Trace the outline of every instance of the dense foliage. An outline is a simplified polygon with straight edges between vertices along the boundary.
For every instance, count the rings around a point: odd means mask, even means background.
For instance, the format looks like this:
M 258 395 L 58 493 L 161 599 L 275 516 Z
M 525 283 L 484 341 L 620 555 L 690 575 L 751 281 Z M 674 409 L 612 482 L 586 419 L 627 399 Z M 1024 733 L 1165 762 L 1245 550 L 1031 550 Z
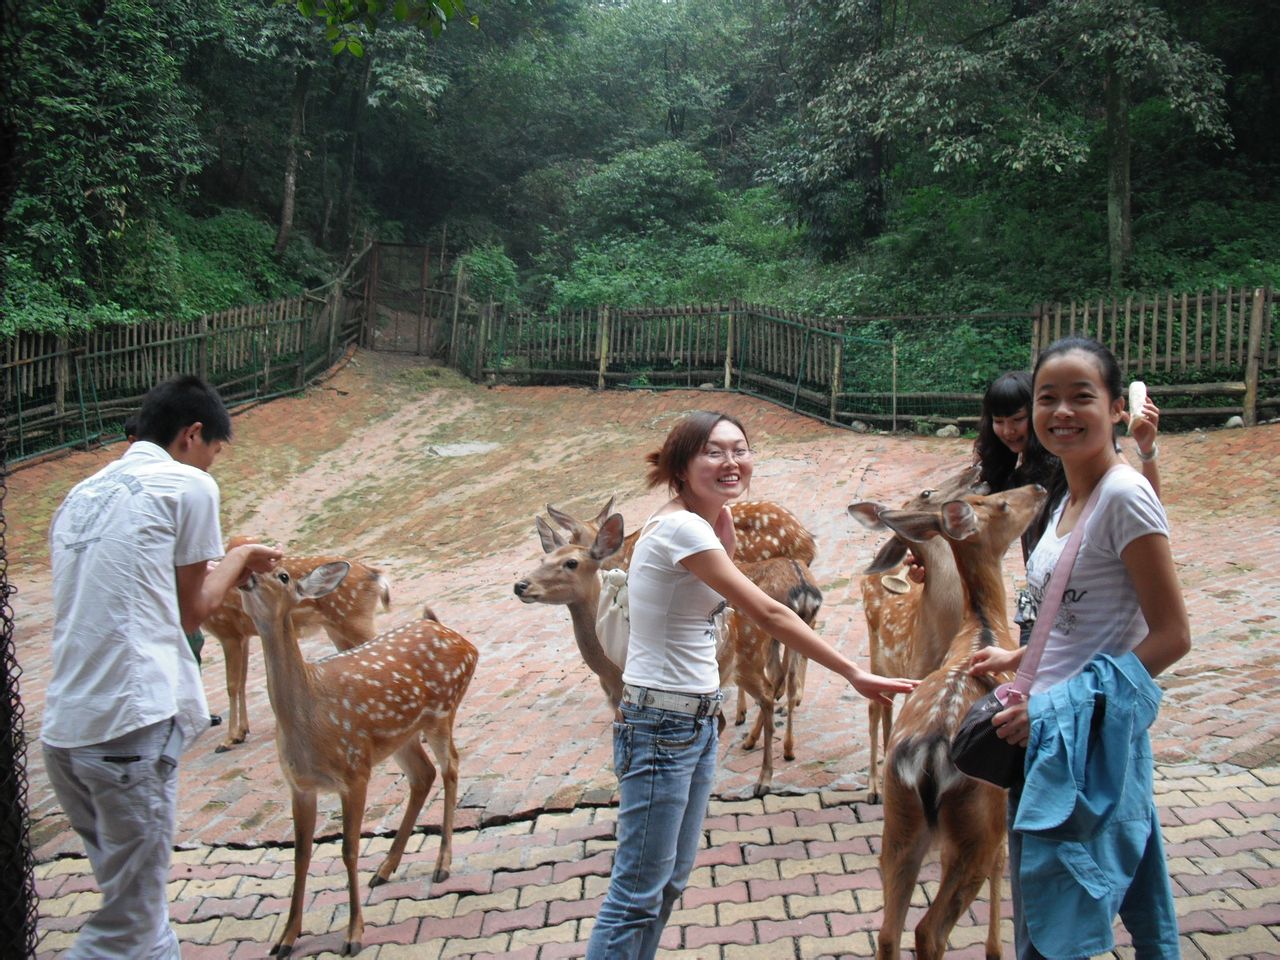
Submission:
M 930 0 L 821 0 L 784 6 L 757 0 L 557 0 L 438 4 L 332 0 L 278 6 L 268 1 L 71 0 L 62 4 L 21 4 L 10 90 L 19 164 L 3 244 L 3 329 L 83 324 L 153 315 L 183 316 L 293 290 L 327 275 L 370 236 L 448 246 L 463 255 L 472 295 L 538 306 L 683 302 L 738 297 L 826 315 L 1017 309 L 1042 300 L 1130 289 L 1280 283 L 1276 170 L 1280 79 L 1264 0 Z

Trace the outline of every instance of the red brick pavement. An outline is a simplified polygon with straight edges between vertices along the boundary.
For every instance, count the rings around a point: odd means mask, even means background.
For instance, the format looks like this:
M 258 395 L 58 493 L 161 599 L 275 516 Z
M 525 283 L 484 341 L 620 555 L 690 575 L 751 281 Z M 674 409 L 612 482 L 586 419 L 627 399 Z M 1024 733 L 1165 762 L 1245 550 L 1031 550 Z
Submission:
M 873 552 L 876 540 L 844 514 L 845 505 L 863 497 L 896 501 L 967 459 L 968 441 L 855 434 L 825 426 L 761 401 L 726 394 L 593 392 L 565 388 L 483 389 L 451 378 L 430 378 L 402 359 L 362 356 L 322 389 L 237 417 L 237 442 L 218 466 L 228 531 L 260 530 L 298 552 L 339 548 L 381 564 L 394 580 L 394 609 L 381 620 L 388 628 L 409 619 L 424 601 L 481 648 L 481 663 L 459 718 L 462 828 L 609 802 L 614 786 L 608 763 L 608 719 L 597 684 L 577 659 L 566 610 L 518 604 L 510 586 L 538 557 L 531 516 L 548 500 L 586 515 L 615 493 L 630 525 L 662 499 L 643 490 L 641 461 L 681 411 L 710 405 L 742 416 L 761 454 L 752 493 L 789 506 L 818 536 L 817 574 L 827 596 L 819 629 L 839 648 L 865 658 L 865 636 L 855 574 Z M 1280 426 L 1165 437 L 1161 444 L 1167 503 L 1195 638 L 1195 650 L 1164 681 L 1167 702 L 1154 737 L 1159 760 L 1262 768 L 1280 760 L 1280 719 L 1272 707 L 1277 671 L 1276 617 L 1280 610 L 1280 486 Z M 187 844 L 249 846 L 289 841 L 289 800 L 275 766 L 271 715 L 260 669 L 251 669 L 249 704 L 253 732 L 247 745 L 217 756 L 209 736 L 183 760 L 180 835 Z M 68 487 L 116 451 L 74 456 L 17 473 L 9 484 L 10 566 L 20 587 L 17 636 L 30 734 L 36 736 L 47 676 L 48 582 L 41 539 L 51 510 Z M 865 784 L 866 713 L 856 696 L 815 667 L 798 723 L 798 758 L 777 767 L 774 789 L 784 794 L 856 790 Z M 37 749 L 31 758 L 34 833 L 39 860 L 80 851 L 51 800 Z M 395 828 L 403 792 L 393 767 L 372 782 L 366 831 L 386 834 Z M 723 751 L 722 798 L 742 797 L 755 779 L 759 754 L 744 754 L 731 727 Z M 220 651 L 210 642 L 204 671 L 212 709 L 226 712 Z M 336 797 L 321 801 L 319 832 L 332 837 L 338 829 Z M 496 443 L 492 450 L 451 457 L 445 443 Z M 314 637 L 303 644 L 307 656 L 323 655 L 328 643 Z M 425 816 L 429 824 L 439 817 L 434 797 Z

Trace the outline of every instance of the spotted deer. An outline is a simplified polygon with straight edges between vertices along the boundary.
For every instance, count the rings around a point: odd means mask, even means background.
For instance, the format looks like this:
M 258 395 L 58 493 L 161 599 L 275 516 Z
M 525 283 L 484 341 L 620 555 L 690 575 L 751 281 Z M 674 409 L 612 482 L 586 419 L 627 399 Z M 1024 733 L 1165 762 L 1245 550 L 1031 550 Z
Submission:
M 597 677 L 612 709 L 616 709 L 622 698 L 622 670 L 606 653 L 597 635 L 596 620 L 601 585 L 599 574 L 603 563 L 620 549 L 624 540 L 623 517 L 613 513 L 601 522 L 585 544 L 569 541 L 539 516 L 534 520 L 545 557 L 530 573 L 514 584 L 514 593 L 524 604 L 540 603 L 567 606 L 571 617 L 575 640 L 584 662 Z
M 743 749 L 750 750 L 762 742 L 761 768 L 754 793 L 759 797 L 769 791 L 773 776 L 773 735 L 775 706 L 784 695 L 788 698 L 782 756 L 789 761 L 795 759 L 793 723 L 799 700 L 799 671 L 805 658 L 769 635 L 746 616 L 731 608 L 727 616 L 727 645 L 733 656 L 733 668 L 740 695 L 738 725 L 745 721 L 744 696 L 753 699 L 759 708 L 756 721 L 743 742 Z M 823 599 L 808 567 L 802 561 L 784 558 L 771 559 L 739 564 L 739 568 L 767 594 L 792 608 L 813 629 Z M 722 661 L 722 677 L 726 666 Z
M 569 605 L 578 647 L 589 667 L 596 673 L 614 709 L 621 698 L 622 671 L 605 653 L 596 634 L 595 620 L 600 588 L 599 572 L 621 551 L 623 520 L 619 513 L 582 522 L 549 505 L 548 514 L 569 533 L 567 539 L 538 516 L 535 522 L 546 557 L 536 569 L 515 584 L 515 592 L 522 601 Z M 757 795 L 768 791 L 773 775 L 773 717 L 776 704 L 786 695 L 787 719 L 783 742 L 783 758 L 794 760 L 794 716 L 800 701 L 804 659 L 778 642 L 737 611 L 728 614 L 724 636 L 717 650 L 721 686 L 736 678 L 740 696 L 738 724 L 745 722 L 745 697 L 753 698 L 761 710 L 752 729 L 743 740 L 744 750 L 763 742 L 761 773 L 756 786 Z M 812 628 L 823 599 L 808 566 L 803 560 L 774 556 L 763 559 L 735 561 L 744 574 L 773 598 L 793 608 Z M 777 545 L 758 536 L 758 528 L 749 551 L 771 550 Z M 792 538 L 791 543 L 808 542 L 808 553 L 812 553 L 812 537 L 800 527 L 803 538 Z M 751 523 L 751 512 L 743 514 L 746 523 Z
M 458 633 L 434 620 L 423 619 L 385 633 L 357 647 L 309 663 L 303 659 L 291 613 L 305 600 L 314 600 L 336 590 L 352 568 L 347 561 L 324 563 L 297 580 L 284 569 L 253 576 L 240 589 L 243 605 L 262 638 L 269 698 L 277 721 L 277 750 L 283 774 L 291 792 L 294 821 L 294 882 L 288 918 L 272 955 L 288 957 L 301 930 L 306 883 L 314 838 L 317 792 L 337 792 L 341 799 L 343 830 L 342 855 L 348 878 L 349 920 L 341 955 L 353 955 L 360 950 L 364 927 L 358 888 L 357 863 L 368 784 L 374 764 L 392 755 L 409 782 L 409 796 L 390 850 L 369 885 L 385 884 L 396 870 L 439 767 L 444 793 L 440 846 L 432 878 L 437 882 L 448 878 L 452 857 L 452 834 L 457 795 L 458 759 L 453 730 L 457 712 L 479 659 L 476 648 Z M 421 744 L 424 739 L 436 758 L 434 766 Z
M 921 679 L 941 663 L 963 613 L 962 585 L 951 552 L 944 542 L 935 539 L 911 546 L 925 566 L 925 581 L 922 585 L 899 575 L 908 547 L 904 539 L 895 535 L 881 547 L 860 583 L 868 636 L 870 670 L 880 675 Z M 880 749 L 889 743 L 893 726 L 893 707 L 868 701 L 870 760 L 868 803 L 880 801 Z M 900 509 L 911 511 L 935 509 L 948 500 L 978 489 L 979 468 L 971 467 L 931 488 L 926 488 L 907 501 Z M 886 530 L 879 517 L 888 507 L 875 501 L 858 501 L 848 507 L 849 514 L 870 529 Z M 884 584 L 884 574 L 899 573 L 896 579 L 897 593 Z
M 777 601 L 787 603 L 792 590 L 812 585 L 812 579 L 805 579 L 816 555 L 816 544 L 813 536 L 789 510 L 772 501 L 748 501 L 731 505 L 735 531 L 735 563 Z M 548 504 L 547 515 L 570 533 L 570 542 L 582 544 L 591 542 L 604 519 L 613 512 L 615 498 L 611 498 L 593 520 L 581 521 Z M 788 714 L 799 706 L 803 697 L 807 659 L 797 656 L 786 674 L 792 679 L 788 686 Z M 603 561 L 602 569 L 629 568 L 635 544 L 642 531 L 638 530 L 626 537 L 620 550 Z M 779 565 L 766 576 L 764 567 L 754 572 L 747 565 L 779 559 L 789 558 L 804 564 L 804 576 L 794 577 L 792 567 Z M 735 723 L 740 726 L 745 722 L 748 693 L 739 683 Z M 732 654 L 735 646 L 728 643 L 722 652 L 721 683 L 734 674 L 722 660 L 725 653 Z M 748 737 L 744 744 L 753 744 L 758 734 Z
M 884 511 L 879 516 L 888 527 L 915 546 L 937 539 L 950 546 L 965 595 L 962 622 L 950 639 L 943 664 L 931 672 L 906 700 L 888 746 L 884 778 L 885 795 L 881 861 L 885 906 L 878 942 L 878 960 L 897 960 L 902 930 L 923 857 L 937 843 L 941 848 L 941 881 L 929 907 L 915 928 L 915 956 L 920 960 L 942 957 L 955 922 L 972 902 L 985 879 L 989 886 L 989 922 L 985 948 L 988 959 L 1001 957 L 1000 908 L 1006 822 L 1005 791 L 960 773 L 951 762 L 949 748 L 957 727 L 971 706 L 1005 677 L 971 677 L 967 668 L 974 653 L 987 646 L 1016 647 L 1009 629 L 1001 557 L 1037 513 L 1048 494 L 1034 484 L 991 496 L 971 495 L 943 503 L 939 509 Z
M 380 571 L 357 561 L 331 556 L 284 557 L 280 566 L 296 580 L 325 563 L 341 561 L 351 563 L 351 572 L 333 592 L 301 604 L 293 614 L 294 624 L 302 633 L 322 627 L 338 650 L 350 649 L 372 638 L 376 632 L 374 618 L 379 602 L 384 610 L 390 607 L 389 583 Z M 224 656 L 229 709 L 225 736 L 214 751 L 224 752 L 245 741 L 249 732 L 246 699 L 250 638 L 258 633 L 254 623 L 245 613 L 238 591 L 231 590 L 202 627 L 220 641 Z M 251 541 L 246 537 L 234 537 L 227 543 L 227 549 Z

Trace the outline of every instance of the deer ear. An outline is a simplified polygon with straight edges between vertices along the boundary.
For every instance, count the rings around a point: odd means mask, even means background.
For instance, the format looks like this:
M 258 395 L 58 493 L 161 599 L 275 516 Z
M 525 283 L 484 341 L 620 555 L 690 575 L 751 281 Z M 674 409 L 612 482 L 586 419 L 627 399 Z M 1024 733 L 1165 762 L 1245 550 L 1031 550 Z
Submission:
M 863 572 L 868 575 L 887 572 L 899 566 L 905 558 L 907 551 L 907 544 L 899 536 L 894 536 L 883 545 L 877 553 L 871 564 Z
M 612 495 L 602 510 L 594 517 L 594 522 L 598 530 L 605 522 L 612 513 L 616 497 Z
M 979 526 L 975 512 L 970 504 L 962 500 L 952 500 L 944 504 L 941 511 L 941 517 L 944 531 L 949 538 L 957 540 L 964 540 L 975 536 L 979 531 Z
M 847 512 L 864 526 L 870 529 L 881 530 L 885 528 L 880 516 L 881 512 L 886 509 L 884 505 L 873 501 L 861 501 L 848 505 Z
M 328 594 L 337 589 L 352 568 L 348 561 L 336 561 L 320 565 L 303 577 L 295 581 L 296 592 L 302 599 L 314 599 Z
M 589 552 L 592 560 L 601 561 L 617 552 L 622 546 L 624 539 L 624 522 L 621 514 L 615 513 L 608 517 L 602 525 Z
M 560 534 L 556 531 L 540 516 L 535 516 L 535 526 L 545 553 L 550 553 L 559 547 L 563 546 L 567 543 Z
M 942 533 L 942 528 L 937 514 L 932 512 L 885 510 L 879 514 L 880 519 L 886 526 L 905 540 L 916 543 L 923 542 Z

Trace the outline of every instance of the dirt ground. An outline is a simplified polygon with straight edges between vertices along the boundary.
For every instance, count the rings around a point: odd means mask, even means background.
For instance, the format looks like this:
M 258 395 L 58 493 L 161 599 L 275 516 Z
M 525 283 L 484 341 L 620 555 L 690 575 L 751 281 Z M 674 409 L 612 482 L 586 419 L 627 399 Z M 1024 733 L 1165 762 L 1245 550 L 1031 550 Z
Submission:
M 643 457 L 683 412 L 704 405 L 742 416 L 760 456 L 752 497 L 779 501 L 794 511 L 819 537 L 816 571 L 826 596 L 820 630 L 853 657 L 867 655 L 856 577 L 875 549 L 876 537 L 847 518 L 845 505 L 864 496 L 896 502 L 967 460 L 970 441 L 859 435 L 817 423 L 765 402 L 723 393 L 484 387 L 410 357 L 360 353 L 334 376 L 298 397 L 275 401 L 236 415 L 234 442 L 212 469 L 222 488 L 225 534 L 251 534 L 282 545 L 292 554 L 335 553 L 363 559 L 383 569 L 393 583 L 393 608 L 378 621 L 387 629 L 414 619 L 425 603 L 481 648 L 480 666 L 459 718 L 462 825 L 499 822 L 534 811 L 608 802 L 612 794 L 607 714 L 597 685 L 578 659 L 565 610 L 517 603 L 511 586 L 541 555 L 531 521 L 547 502 L 589 516 L 614 494 L 630 528 L 663 499 L 643 486 Z M 1191 613 L 1197 649 L 1164 681 L 1168 699 L 1154 743 L 1160 760 L 1262 765 L 1280 758 L 1280 721 L 1268 707 L 1278 680 L 1276 628 L 1280 607 L 1280 427 L 1162 436 L 1165 498 L 1175 530 L 1174 547 Z M 23 468 L 11 477 L 6 505 L 10 574 L 20 591 L 14 602 L 30 757 L 34 837 L 39 859 L 76 849 L 46 785 L 37 740 L 47 680 L 50 592 L 45 534 L 51 513 L 72 485 L 121 453 L 120 445 Z M 272 743 L 272 720 L 255 640 L 249 694 L 251 740 L 228 754 L 214 754 L 215 736 L 204 737 L 184 760 L 181 822 L 195 843 L 283 842 L 291 836 L 287 794 L 280 780 Z M 832 677 L 810 670 L 810 697 L 798 719 L 799 758 L 776 766 L 775 785 L 781 793 L 865 784 L 866 708 Z M 393 829 L 403 791 L 391 766 L 372 783 L 366 830 Z M 755 780 L 759 753 L 743 754 L 737 733 L 726 737 L 720 796 L 739 796 Z M 204 673 L 212 710 L 226 712 L 221 651 L 209 640 Z M 336 799 L 322 804 L 319 833 L 336 831 Z M 323 656 L 328 641 L 310 637 L 304 655 Z M 1006 558 L 1010 581 L 1021 564 Z

